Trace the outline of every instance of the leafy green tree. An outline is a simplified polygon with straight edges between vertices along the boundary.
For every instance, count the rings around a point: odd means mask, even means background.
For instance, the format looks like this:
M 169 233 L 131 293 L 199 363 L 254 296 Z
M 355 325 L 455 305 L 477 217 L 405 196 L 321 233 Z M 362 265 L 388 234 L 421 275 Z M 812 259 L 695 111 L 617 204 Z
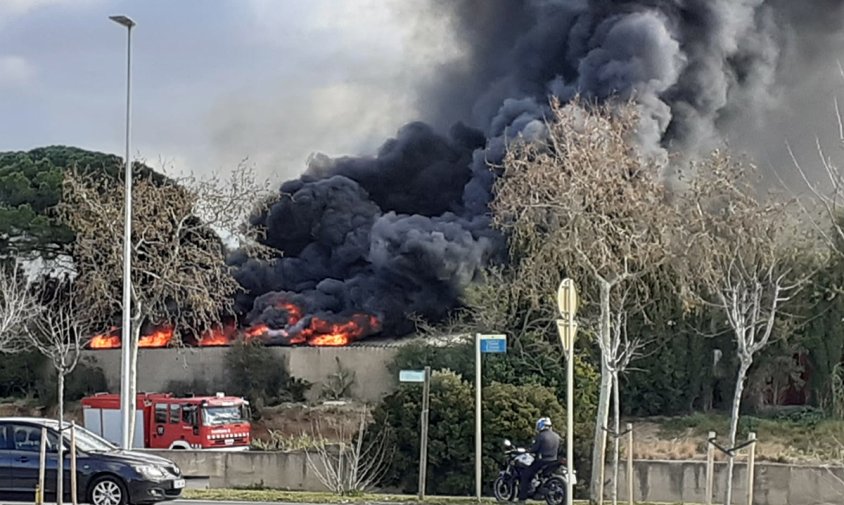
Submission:
M 254 405 L 256 414 L 260 414 L 260 409 L 265 406 L 275 405 L 285 401 L 302 401 L 309 384 L 301 380 L 291 377 L 285 368 L 279 364 L 278 358 L 274 356 L 258 341 L 247 342 L 239 340 L 226 351 L 225 358 L 225 365 L 228 375 L 230 393 L 247 398 Z
M 431 387 L 428 459 L 428 493 L 445 495 L 468 495 L 474 490 L 474 398 L 473 387 L 457 373 L 450 371 L 438 371 L 433 374 Z M 534 422 L 538 417 L 549 416 L 553 419 L 565 419 L 565 414 L 552 389 L 540 386 L 492 383 L 483 389 L 483 412 L 484 422 L 483 465 L 484 485 L 489 488 L 497 473 L 502 456 L 502 441 L 506 438 L 519 445 L 529 445 L 534 434 Z M 418 479 L 418 466 L 421 394 L 421 386 L 407 384 L 385 399 L 373 414 L 375 426 L 389 426 L 397 452 L 384 483 L 396 485 L 407 491 L 416 490 Z
M 63 178 L 66 169 L 76 167 L 83 172 L 116 175 L 122 166 L 122 160 L 117 156 L 63 146 L 51 146 L 31 150 L 27 152 L 0 152 L 0 257 L 16 256 L 34 253 L 47 256 L 65 252 L 74 237 L 72 230 L 59 221 L 53 210 L 61 199 Z

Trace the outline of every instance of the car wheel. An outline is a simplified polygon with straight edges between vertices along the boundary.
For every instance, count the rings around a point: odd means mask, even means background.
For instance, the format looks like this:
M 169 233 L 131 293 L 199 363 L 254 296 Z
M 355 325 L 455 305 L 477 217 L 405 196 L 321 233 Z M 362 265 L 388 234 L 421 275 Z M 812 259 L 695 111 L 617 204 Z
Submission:
M 94 505 L 126 505 L 128 502 L 128 498 L 125 485 L 116 477 L 108 476 L 97 478 L 90 487 L 89 496 L 89 502 Z

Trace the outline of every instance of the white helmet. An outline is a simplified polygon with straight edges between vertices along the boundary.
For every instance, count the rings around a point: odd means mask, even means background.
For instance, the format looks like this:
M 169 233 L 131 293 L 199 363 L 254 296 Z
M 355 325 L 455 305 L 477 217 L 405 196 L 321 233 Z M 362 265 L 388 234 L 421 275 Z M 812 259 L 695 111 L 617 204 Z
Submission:
M 548 417 L 543 417 L 539 419 L 538 419 L 536 423 L 536 431 L 539 432 L 543 431 L 551 427 L 552 423 L 550 418 Z

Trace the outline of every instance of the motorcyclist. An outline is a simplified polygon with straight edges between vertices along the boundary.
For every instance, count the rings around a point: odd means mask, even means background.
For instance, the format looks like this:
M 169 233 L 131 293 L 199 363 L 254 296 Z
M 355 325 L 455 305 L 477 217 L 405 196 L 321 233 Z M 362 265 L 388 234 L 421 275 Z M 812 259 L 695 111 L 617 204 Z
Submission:
M 523 505 L 527 499 L 531 487 L 531 483 L 535 475 L 547 467 L 556 463 L 561 442 L 561 437 L 552 430 L 550 417 L 542 417 L 536 421 L 536 430 L 537 434 L 533 444 L 529 451 L 535 458 L 532 464 L 521 472 L 520 477 L 519 494 L 518 503 Z

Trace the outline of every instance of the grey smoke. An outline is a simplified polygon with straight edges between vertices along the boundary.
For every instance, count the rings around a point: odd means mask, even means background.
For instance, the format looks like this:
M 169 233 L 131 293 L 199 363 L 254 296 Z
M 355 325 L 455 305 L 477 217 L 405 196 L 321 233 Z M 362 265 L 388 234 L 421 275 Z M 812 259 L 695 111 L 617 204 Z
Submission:
M 410 123 L 384 144 L 375 157 L 314 158 L 305 175 L 282 186 L 278 203 L 253 221 L 268 228 L 266 243 L 280 251 L 273 261 L 237 257 L 238 278 L 248 291 L 237 301 L 249 320 L 284 325 L 286 316 L 266 300 L 296 300 L 313 313 L 337 315 L 365 312 L 381 317 L 384 332 L 395 336 L 411 330 L 410 313 L 438 320 L 458 304 L 461 291 L 478 277 L 483 267 L 504 252 L 504 239 L 489 228 L 488 208 L 496 173 L 489 167 L 502 159 L 507 140 L 519 135 L 540 138 L 551 94 L 565 101 L 576 95 L 599 101 L 614 97 L 635 99 L 642 113 L 639 142 L 648 152 L 691 156 L 721 143 L 788 105 L 787 86 L 801 82 L 795 71 L 808 72 L 841 45 L 842 2 L 829 0 L 632 0 L 624 1 L 596 0 L 434 0 L 428 15 L 447 19 L 464 57 L 436 69 L 441 78 L 426 82 L 421 94 L 427 106 L 426 123 Z

